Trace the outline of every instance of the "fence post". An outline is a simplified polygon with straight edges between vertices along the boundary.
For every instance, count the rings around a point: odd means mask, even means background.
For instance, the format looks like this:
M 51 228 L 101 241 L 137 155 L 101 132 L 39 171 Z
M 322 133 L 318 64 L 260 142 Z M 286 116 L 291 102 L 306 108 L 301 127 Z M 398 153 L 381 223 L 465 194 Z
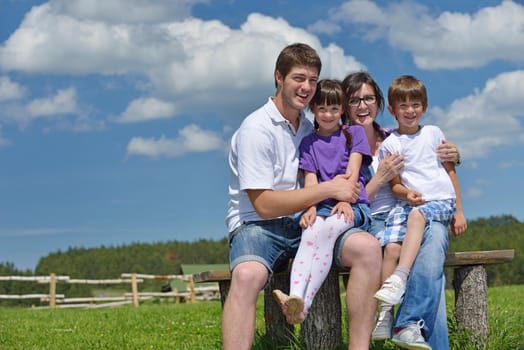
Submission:
M 55 309 L 56 307 L 56 275 L 55 273 L 51 273 L 50 276 L 49 299 L 49 305 L 51 309 Z
M 179 304 L 180 302 L 180 296 L 176 295 L 178 292 L 178 288 L 174 288 L 173 291 L 174 295 L 175 294 L 174 298 L 175 304 Z
M 193 278 L 194 277 L 190 276 L 189 279 L 190 298 L 191 303 L 195 303 L 196 299 L 196 295 L 195 290 Z
M 133 305 L 136 307 L 140 306 L 139 305 L 138 288 L 137 284 L 137 280 L 136 273 L 132 273 L 131 275 L 132 293 Z

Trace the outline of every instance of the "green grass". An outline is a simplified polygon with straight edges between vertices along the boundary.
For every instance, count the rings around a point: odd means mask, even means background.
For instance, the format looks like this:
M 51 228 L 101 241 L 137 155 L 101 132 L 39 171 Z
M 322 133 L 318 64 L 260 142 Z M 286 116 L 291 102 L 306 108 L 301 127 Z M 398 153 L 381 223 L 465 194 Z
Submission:
M 221 309 L 219 301 L 192 304 L 154 303 L 146 303 L 137 308 L 129 306 L 107 309 L 66 309 L 48 310 L 24 308 L 0 308 L 0 349 L 48 350 L 87 349 L 119 349 L 174 349 L 179 350 L 192 349 L 221 349 L 220 327 L 221 321 Z M 516 350 L 524 345 L 524 285 L 517 286 L 488 288 L 488 305 L 490 328 L 490 339 L 487 350 Z M 448 311 L 451 332 L 450 337 L 451 349 L 462 350 L 474 349 L 465 335 L 457 332 L 451 316 L 453 307 L 453 291 L 447 291 Z M 262 298 L 260 298 L 257 310 L 257 337 L 254 349 L 273 349 L 262 337 L 264 328 Z M 373 344 L 373 350 L 396 349 L 393 345 L 387 342 Z

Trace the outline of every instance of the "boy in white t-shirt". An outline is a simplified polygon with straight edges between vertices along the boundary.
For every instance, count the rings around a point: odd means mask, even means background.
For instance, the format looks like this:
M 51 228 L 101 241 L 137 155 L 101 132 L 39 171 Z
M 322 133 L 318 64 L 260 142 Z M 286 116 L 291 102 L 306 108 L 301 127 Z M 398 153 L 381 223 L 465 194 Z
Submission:
M 389 213 L 385 223 L 385 230 L 377 235 L 382 245 L 402 244 L 399 261 L 383 261 L 382 276 L 388 276 L 380 290 L 376 292 L 375 298 L 392 305 L 399 304 L 402 300 L 410 270 L 417 256 L 426 225 L 431 225 L 432 221 L 438 221 L 447 226 L 454 219 L 460 235 L 468 228 L 462 209 L 459 184 L 454 163 L 448 162 L 441 163 L 435 151 L 444 139 L 444 135 L 438 127 L 430 125 L 420 125 L 420 120 L 428 105 L 427 92 L 423 83 L 412 76 L 402 76 L 395 79 L 391 84 L 388 91 L 388 110 L 397 119 L 398 127 L 380 146 L 379 156 L 381 160 L 389 154 L 400 154 L 404 157 L 405 165 L 400 175 L 390 181 L 391 190 L 399 200 L 396 206 Z M 432 349 L 422 337 L 413 335 L 421 333 L 417 330 L 424 325 L 416 323 L 393 333 L 392 341 L 400 346 L 418 349 Z

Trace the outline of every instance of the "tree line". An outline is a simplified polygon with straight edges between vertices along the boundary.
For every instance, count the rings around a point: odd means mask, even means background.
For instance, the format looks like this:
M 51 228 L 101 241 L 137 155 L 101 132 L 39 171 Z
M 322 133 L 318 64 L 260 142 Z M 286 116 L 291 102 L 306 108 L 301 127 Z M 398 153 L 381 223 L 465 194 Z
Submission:
M 181 264 L 224 264 L 228 262 L 228 238 L 217 240 L 200 239 L 192 242 L 174 241 L 150 243 L 135 243 L 117 246 L 102 246 L 94 248 L 71 247 L 66 251 L 53 252 L 40 259 L 34 271 L 20 271 L 10 262 L 0 263 L 0 275 L 48 275 L 52 273 L 83 279 L 110 279 L 119 277 L 122 272 L 132 272 L 150 274 L 182 274 Z M 499 249 L 515 249 L 515 260 L 511 263 L 487 266 L 489 285 L 524 284 L 524 224 L 512 216 L 504 215 L 468 221 L 468 232 L 461 237 L 450 238 L 448 251 L 494 250 Z M 14 281 L 0 281 L 0 294 L 48 293 L 48 285 L 44 284 Z M 86 285 L 66 285 L 59 285 L 58 293 L 65 293 L 68 297 L 92 295 L 94 287 Z M 141 288 L 158 291 L 161 287 L 159 281 L 146 281 Z M 34 303 L 34 301 L 0 301 L 0 305 Z M 451 287 L 452 270 L 445 269 L 449 288 Z

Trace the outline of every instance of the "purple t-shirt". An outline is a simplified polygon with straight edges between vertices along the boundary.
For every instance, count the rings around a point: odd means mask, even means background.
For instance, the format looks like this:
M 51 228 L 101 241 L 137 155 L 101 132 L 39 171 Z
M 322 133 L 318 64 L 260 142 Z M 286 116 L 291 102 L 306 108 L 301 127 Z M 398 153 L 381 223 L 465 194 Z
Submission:
M 299 147 L 300 157 L 299 169 L 316 173 L 319 183 L 333 179 L 336 175 L 345 174 L 347 169 L 350 153 L 355 152 L 361 153 L 363 156 L 362 164 L 360 168 L 358 181 L 360 185 L 361 193 L 357 202 L 370 204 L 365 189 L 366 174 L 365 169 L 371 164 L 372 160 L 369 144 L 363 127 L 358 125 L 354 125 L 346 127 L 352 137 L 351 148 L 348 147 L 346 138 L 341 128 L 329 136 L 320 136 L 316 132 L 304 137 Z M 335 205 L 336 201 L 332 199 L 328 199 L 318 204 L 324 204 Z

